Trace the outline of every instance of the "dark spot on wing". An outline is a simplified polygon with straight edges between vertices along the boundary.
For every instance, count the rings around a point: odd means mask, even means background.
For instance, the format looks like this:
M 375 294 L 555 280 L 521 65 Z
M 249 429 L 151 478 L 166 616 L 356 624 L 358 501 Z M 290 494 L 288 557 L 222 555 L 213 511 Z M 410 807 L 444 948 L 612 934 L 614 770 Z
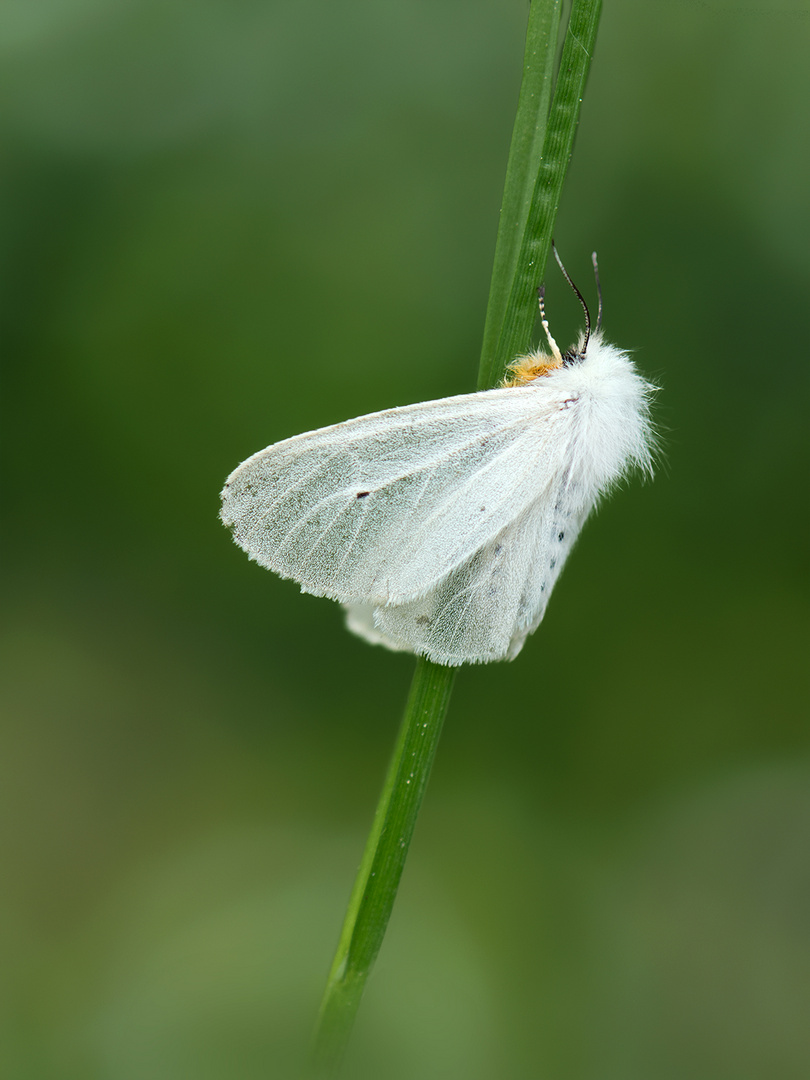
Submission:
M 557 538 L 559 542 L 563 541 L 565 535 L 564 531 L 560 531 Z
M 424 615 L 420 615 L 415 619 L 416 624 L 420 626 L 425 626 L 429 625 L 430 621 L 428 617 Z
M 370 491 L 362 491 L 357 493 L 357 497 L 358 499 L 367 497 L 370 493 Z
M 550 562 L 550 569 L 552 570 L 555 568 L 556 564 L 556 559 L 552 559 Z

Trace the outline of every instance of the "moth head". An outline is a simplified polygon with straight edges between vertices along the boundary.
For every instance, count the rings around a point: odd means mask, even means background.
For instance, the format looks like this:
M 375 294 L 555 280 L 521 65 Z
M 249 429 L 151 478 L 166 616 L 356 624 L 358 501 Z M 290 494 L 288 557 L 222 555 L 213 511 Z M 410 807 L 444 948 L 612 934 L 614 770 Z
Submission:
M 585 332 L 579 342 L 563 353 L 550 331 L 544 305 L 545 285 L 541 284 L 537 291 L 541 322 L 551 350 L 551 357 L 536 349 L 525 356 L 518 357 L 509 367 L 507 377 L 504 381 L 503 386 L 516 386 L 525 385 L 562 367 L 569 367 L 582 362 L 586 358 L 588 345 L 591 339 L 591 321 L 588 306 L 582 294 L 572 280 L 565 267 L 552 240 L 552 250 L 556 260 L 567 282 L 578 298 L 583 308 L 585 319 Z M 601 331 L 602 313 L 602 298 L 596 251 L 592 256 L 598 299 L 597 319 L 593 334 L 597 334 Z

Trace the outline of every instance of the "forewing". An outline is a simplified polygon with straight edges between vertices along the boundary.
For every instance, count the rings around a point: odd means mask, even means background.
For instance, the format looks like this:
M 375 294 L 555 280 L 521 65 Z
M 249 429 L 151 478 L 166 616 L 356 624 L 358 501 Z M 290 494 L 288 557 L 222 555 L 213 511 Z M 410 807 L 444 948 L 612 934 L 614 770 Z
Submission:
M 235 540 L 259 563 L 299 582 L 304 590 L 345 602 L 402 603 L 422 596 L 515 521 L 553 483 L 567 418 L 555 396 L 533 386 L 496 390 L 433 401 L 378 413 L 292 438 L 258 453 L 234 470 L 223 492 L 222 520 L 232 528 Z

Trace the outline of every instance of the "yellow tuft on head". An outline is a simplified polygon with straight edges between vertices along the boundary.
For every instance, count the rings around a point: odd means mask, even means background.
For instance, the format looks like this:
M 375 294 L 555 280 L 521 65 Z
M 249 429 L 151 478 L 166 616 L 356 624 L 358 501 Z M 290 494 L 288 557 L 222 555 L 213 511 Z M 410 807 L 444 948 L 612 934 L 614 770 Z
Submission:
M 508 373 L 501 386 L 506 387 L 524 386 L 562 366 L 562 357 L 551 357 L 537 350 L 526 355 L 517 358 L 508 366 Z

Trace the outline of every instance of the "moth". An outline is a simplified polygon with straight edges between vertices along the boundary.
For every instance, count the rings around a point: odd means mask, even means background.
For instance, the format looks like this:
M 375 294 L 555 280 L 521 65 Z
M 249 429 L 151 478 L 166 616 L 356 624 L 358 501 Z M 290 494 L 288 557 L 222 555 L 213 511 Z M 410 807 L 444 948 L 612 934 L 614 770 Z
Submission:
M 585 330 L 574 346 L 563 354 L 550 334 L 540 293 L 540 312 L 551 353 L 536 350 L 515 360 L 502 387 L 384 410 L 286 439 L 252 455 L 229 476 L 222 493 L 221 519 L 252 560 L 300 584 L 302 591 L 335 600 L 346 606 L 349 628 L 371 642 L 425 656 L 436 663 L 452 666 L 514 658 L 543 618 L 552 589 L 584 523 L 601 497 L 634 468 L 651 473 L 654 438 L 649 405 L 655 387 L 640 375 L 629 355 L 603 339 L 600 288 L 598 320 L 592 333 L 587 305 L 560 262 L 562 270 L 585 310 Z

